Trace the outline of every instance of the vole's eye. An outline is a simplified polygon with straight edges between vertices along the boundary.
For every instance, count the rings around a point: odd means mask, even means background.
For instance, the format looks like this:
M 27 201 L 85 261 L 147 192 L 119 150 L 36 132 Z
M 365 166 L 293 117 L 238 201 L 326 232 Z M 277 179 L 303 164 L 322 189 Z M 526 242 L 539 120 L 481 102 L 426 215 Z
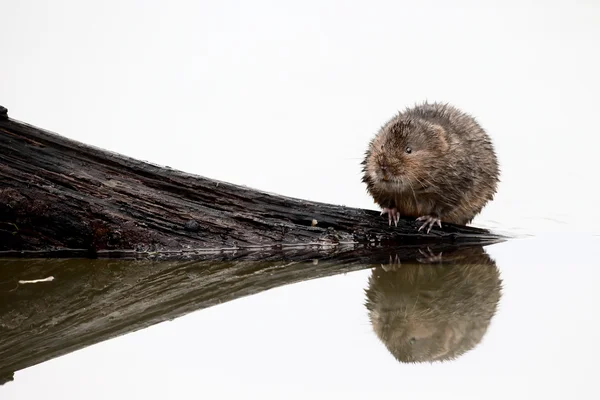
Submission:
M 413 345 L 414 343 L 415 345 L 416 340 L 417 339 L 413 337 L 413 339 L 412 337 L 409 341 L 409 344 Z
M 405 152 L 408 154 L 412 153 L 412 148 L 409 146 L 408 145 L 405 149 Z

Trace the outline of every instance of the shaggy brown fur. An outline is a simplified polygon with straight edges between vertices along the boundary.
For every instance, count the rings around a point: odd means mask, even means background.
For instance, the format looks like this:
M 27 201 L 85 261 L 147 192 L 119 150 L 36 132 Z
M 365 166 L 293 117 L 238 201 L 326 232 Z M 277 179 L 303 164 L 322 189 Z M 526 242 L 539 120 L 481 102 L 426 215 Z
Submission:
M 436 223 L 441 226 L 441 221 L 464 225 L 470 222 L 494 196 L 499 179 L 499 167 L 491 140 L 474 118 L 447 104 L 425 103 L 400 113 L 388 121 L 369 144 L 363 163 L 363 179 L 370 194 L 389 216 L 396 224 L 400 215 L 418 218 L 427 221 L 423 226 L 429 225 L 429 229 Z
M 366 304 L 372 326 L 377 336 L 398 361 L 408 363 L 441 361 L 455 359 L 476 346 L 485 334 L 494 315 L 501 295 L 501 279 L 495 263 L 480 246 L 467 249 L 463 249 L 444 255 L 444 264 L 403 264 L 390 270 L 382 267 L 373 268 L 366 294 Z

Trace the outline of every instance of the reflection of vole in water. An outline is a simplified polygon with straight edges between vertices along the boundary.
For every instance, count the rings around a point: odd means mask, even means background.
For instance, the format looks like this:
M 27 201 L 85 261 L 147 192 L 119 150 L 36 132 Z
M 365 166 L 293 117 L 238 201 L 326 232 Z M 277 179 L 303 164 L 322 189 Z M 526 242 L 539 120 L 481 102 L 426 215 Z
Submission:
M 441 221 L 464 225 L 469 223 L 495 195 L 498 179 L 499 169 L 496 157 L 490 138 L 472 117 L 449 105 L 425 103 L 397 114 L 383 126 L 369 145 L 363 164 L 363 180 L 367 185 L 367 190 L 388 215 L 390 223 L 397 223 L 401 215 L 417 218 L 424 222 L 420 229 L 426 226 L 428 232 L 435 223 L 441 227 Z
M 483 337 L 496 310 L 501 290 L 501 280 L 495 263 L 480 246 L 452 252 L 443 258 L 453 260 L 448 264 L 403 264 L 393 270 L 387 272 L 381 267 L 374 268 L 366 292 L 366 303 L 371 323 L 376 334 L 398 361 L 407 362 L 442 361 L 456 358 L 477 345 Z

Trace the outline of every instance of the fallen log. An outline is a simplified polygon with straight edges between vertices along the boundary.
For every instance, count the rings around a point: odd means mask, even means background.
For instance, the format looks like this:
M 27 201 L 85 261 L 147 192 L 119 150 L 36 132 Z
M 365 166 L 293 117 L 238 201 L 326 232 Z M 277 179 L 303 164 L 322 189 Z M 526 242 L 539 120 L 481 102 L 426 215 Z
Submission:
M 402 218 L 397 227 L 389 227 L 386 219 L 376 211 L 333 205 L 276 195 L 147 163 L 87 145 L 9 118 L 3 106 L 0 110 L 0 256 L 7 257 L 40 255 L 58 257 L 136 257 L 191 258 L 200 253 L 247 250 L 251 249 L 260 252 L 274 248 L 282 249 L 301 246 L 331 249 L 342 244 L 375 245 L 443 242 L 454 243 L 485 243 L 498 240 L 500 236 L 483 229 L 445 224 L 442 229 L 435 228 L 428 234 L 417 232 L 417 223 L 412 219 Z

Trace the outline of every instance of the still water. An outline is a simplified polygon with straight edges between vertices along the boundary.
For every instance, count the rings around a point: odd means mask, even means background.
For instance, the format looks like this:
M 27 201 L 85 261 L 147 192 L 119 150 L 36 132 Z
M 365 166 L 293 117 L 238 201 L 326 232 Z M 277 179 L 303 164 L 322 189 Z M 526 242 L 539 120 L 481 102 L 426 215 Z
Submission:
M 167 264 L 158 266 L 114 262 L 61 260 L 55 267 L 42 260 L 0 260 L 2 277 L 20 275 L 18 279 L 34 279 L 33 273 L 53 275 L 54 281 L 16 284 L 9 279 L 0 283 L 0 371 L 15 369 L 14 380 L 0 386 L 0 400 L 43 399 L 276 398 L 371 398 L 378 395 L 393 397 L 471 399 L 539 398 L 600 399 L 600 389 L 595 383 L 596 361 L 600 354 L 600 326 L 597 322 L 600 236 L 556 233 L 512 240 L 487 246 L 443 251 L 440 264 L 437 250 L 416 256 L 420 261 L 391 257 L 391 249 L 371 255 L 363 253 L 335 264 L 324 260 L 308 262 L 281 261 Z

